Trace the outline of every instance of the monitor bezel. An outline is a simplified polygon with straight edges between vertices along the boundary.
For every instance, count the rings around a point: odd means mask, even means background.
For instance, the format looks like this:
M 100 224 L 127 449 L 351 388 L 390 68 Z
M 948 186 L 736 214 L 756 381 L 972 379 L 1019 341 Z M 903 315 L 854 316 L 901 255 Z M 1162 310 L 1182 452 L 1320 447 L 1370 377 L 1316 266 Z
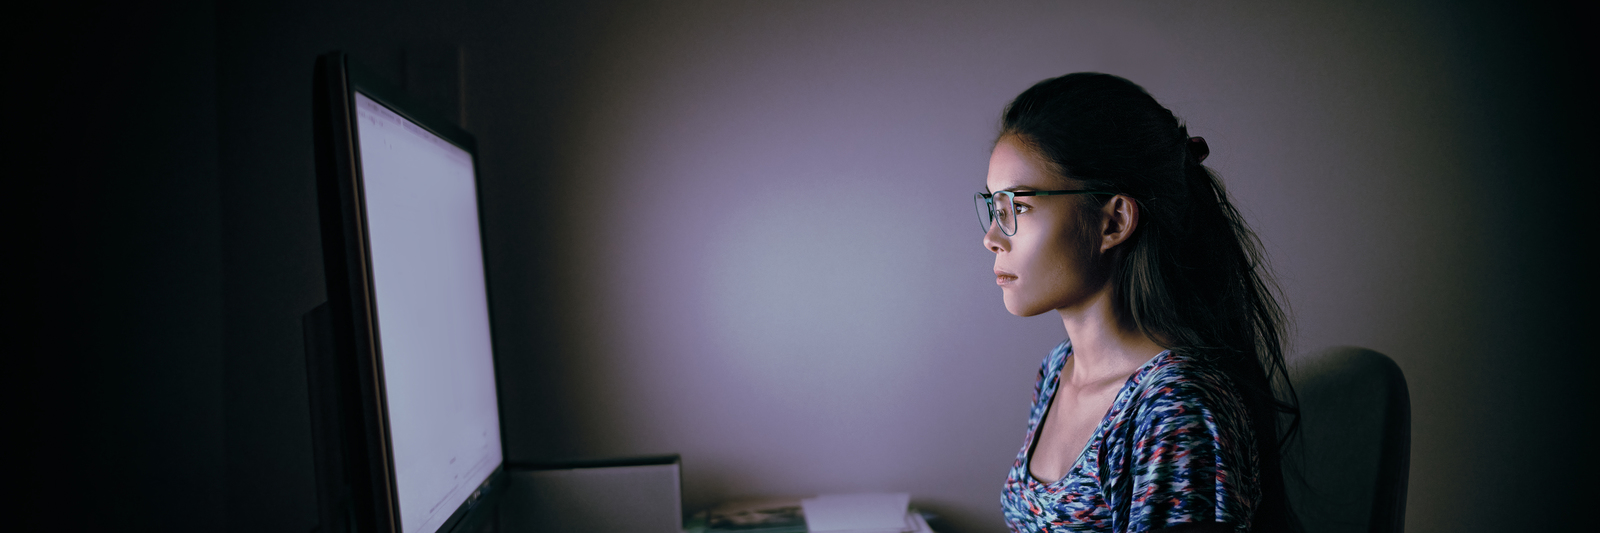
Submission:
M 319 493 L 319 508 L 323 508 L 321 522 L 349 523 L 355 531 L 399 532 L 401 524 L 387 407 L 379 326 L 374 319 L 376 307 L 357 135 L 356 92 L 467 151 L 473 162 L 478 222 L 491 341 L 494 337 L 493 302 L 483 208 L 483 191 L 475 137 L 430 110 L 343 53 L 334 50 L 317 59 L 314 101 L 318 193 L 331 341 L 331 364 L 309 366 L 308 371 L 331 367 L 337 378 L 323 378 L 338 390 L 322 395 L 338 405 L 337 435 L 315 436 L 322 447 L 338 450 L 342 460 L 330 461 L 339 472 L 319 472 Z M 502 404 L 497 393 L 496 404 L 501 425 L 501 462 L 480 485 L 480 489 L 459 506 L 437 531 L 450 531 L 492 486 L 500 484 L 506 463 Z M 501 388 L 496 371 L 496 389 Z

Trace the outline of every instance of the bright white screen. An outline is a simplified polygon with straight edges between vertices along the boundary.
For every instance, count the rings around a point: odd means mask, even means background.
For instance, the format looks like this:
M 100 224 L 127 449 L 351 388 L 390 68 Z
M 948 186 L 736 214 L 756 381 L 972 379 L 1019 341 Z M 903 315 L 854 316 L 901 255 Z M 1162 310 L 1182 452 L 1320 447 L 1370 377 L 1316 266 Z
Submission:
M 502 460 L 489 322 L 472 159 L 469 154 L 357 92 L 357 130 L 389 421 L 402 530 L 407 533 L 436 531 Z

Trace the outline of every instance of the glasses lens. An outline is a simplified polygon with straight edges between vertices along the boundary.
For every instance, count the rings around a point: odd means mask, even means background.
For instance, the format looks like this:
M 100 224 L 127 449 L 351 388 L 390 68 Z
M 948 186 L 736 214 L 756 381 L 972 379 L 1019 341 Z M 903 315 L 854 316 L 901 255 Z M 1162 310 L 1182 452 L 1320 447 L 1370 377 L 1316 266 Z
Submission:
M 992 224 L 992 212 L 989 205 L 989 201 L 983 196 L 983 193 L 977 193 L 974 195 L 975 205 L 982 231 L 986 233 L 990 228 Z
M 1003 232 L 1007 236 L 1014 235 L 1017 231 L 1014 204 L 1014 197 L 1010 194 L 1002 193 L 993 194 L 994 214 Z

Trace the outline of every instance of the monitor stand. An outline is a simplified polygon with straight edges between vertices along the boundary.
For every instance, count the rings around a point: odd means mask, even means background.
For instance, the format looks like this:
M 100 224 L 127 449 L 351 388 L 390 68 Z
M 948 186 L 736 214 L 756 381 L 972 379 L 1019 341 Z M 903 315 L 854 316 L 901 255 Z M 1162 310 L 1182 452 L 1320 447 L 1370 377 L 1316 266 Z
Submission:
M 312 531 L 316 533 L 343 533 L 357 530 L 349 472 L 345 461 L 349 443 L 343 430 L 355 424 L 341 394 L 341 383 L 349 383 L 346 369 L 342 369 L 337 363 L 331 311 L 326 301 L 302 315 L 302 322 L 315 476 L 318 524 Z

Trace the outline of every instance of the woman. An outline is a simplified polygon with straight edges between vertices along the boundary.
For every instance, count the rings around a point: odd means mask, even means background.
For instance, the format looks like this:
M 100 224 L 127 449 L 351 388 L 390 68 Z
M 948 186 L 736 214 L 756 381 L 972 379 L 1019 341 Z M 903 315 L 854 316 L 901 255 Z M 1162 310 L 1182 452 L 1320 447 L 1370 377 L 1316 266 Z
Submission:
M 1008 312 L 1027 317 L 1053 310 L 1061 316 L 1068 338 L 1045 359 L 1036 388 L 1027 437 L 1005 485 L 1001 503 L 1012 531 L 1286 531 L 1294 528 L 1279 466 L 1278 413 L 1298 414 L 1285 373 L 1281 344 L 1284 316 L 1260 270 L 1259 242 L 1229 201 L 1221 183 L 1201 163 L 1209 148 L 1139 86 L 1111 74 L 1078 73 L 1042 81 L 1020 95 L 1006 108 L 990 162 L 986 192 L 977 196 L 984 246 L 995 254 L 995 272 Z

